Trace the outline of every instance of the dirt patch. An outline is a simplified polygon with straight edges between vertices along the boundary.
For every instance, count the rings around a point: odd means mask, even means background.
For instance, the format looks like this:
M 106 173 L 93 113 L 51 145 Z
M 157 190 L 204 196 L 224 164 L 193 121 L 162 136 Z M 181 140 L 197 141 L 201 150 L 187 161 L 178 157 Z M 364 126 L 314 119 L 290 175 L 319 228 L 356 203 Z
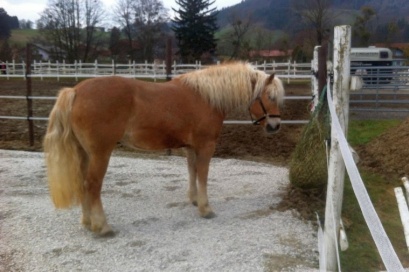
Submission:
M 398 126 L 382 134 L 366 145 L 358 148 L 358 152 L 363 159 L 360 164 L 374 172 L 381 174 L 381 175 L 395 178 L 399 178 L 403 176 L 409 176 L 409 117 Z

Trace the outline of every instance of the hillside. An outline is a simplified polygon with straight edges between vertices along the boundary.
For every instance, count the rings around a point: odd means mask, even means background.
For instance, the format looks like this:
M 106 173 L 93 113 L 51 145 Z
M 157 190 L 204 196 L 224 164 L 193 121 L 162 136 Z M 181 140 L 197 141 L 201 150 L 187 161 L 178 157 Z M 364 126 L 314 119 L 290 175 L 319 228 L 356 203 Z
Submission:
M 37 35 L 38 35 L 38 31 L 35 29 L 13 29 L 11 32 L 11 36 L 9 41 L 10 45 L 16 45 L 19 47 L 23 47 L 29 42 Z
M 284 29 L 289 30 L 300 26 L 300 22 L 296 15 L 293 7 L 294 0 L 245 0 L 240 3 L 230 7 L 220 10 L 218 17 L 220 27 L 227 26 L 229 19 L 232 15 L 242 18 L 247 18 L 250 16 L 253 22 L 261 25 L 269 29 Z M 354 14 L 357 14 L 362 6 L 370 6 L 376 11 L 379 22 L 386 22 L 400 18 L 408 18 L 409 5 L 409 1 L 405 0 L 354 0 L 350 1 L 338 0 L 332 0 L 333 8 L 343 13 L 338 19 L 338 23 L 350 24 Z

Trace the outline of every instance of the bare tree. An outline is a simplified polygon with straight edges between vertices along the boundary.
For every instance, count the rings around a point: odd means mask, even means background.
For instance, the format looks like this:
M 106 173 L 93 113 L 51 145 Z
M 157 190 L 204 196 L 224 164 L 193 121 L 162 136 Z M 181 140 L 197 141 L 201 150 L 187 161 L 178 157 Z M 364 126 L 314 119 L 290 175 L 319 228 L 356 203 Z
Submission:
M 373 22 L 376 17 L 376 13 L 374 9 L 372 7 L 368 6 L 365 6 L 361 7 L 361 14 L 356 17 L 353 27 L 353 35 L 355 39 L 355 44 L 359 46 L 368 46 L 373 32 L 374 32 Z
M 98 7 L 94 5 L 99 3 L 95 0 L 83 0 L 84 6 L 84 17 L 85 27 L 84 42 L 85 44 L 83 57 L 84 61 L 87 59 L 91 52 L 96 52 L 98 47 L 102 45 L 102 41 L 97 35 L 99 32 L 97 28 L 98 25 L 104 17 L 104 12 L 101 7 L 101 2 Z M 97 56 L 91 56 L 94 58 Z
M 248 57 L 248 52 L 250 49 L 250 45 L 248 40 L 246 40 L 246 35 L 252 26 L 252 21 L 250 15 L 246 18 L 241 18 L 234 13 L 231 13 L 228 19 L 231 29 L 229 32 L 228 37 L 230 40 L 233 47 L 230 57 L 231 59 Z
M 136 38 L 140 45 L 141 49 L 141 59 L 150 61 L 154 61 L 153 60 L 155 53 L 155 45 L 159 40 L 161 36 L 163 27 L 169 18 L 167 12 L 167 10 L 164 6 L 161 0 L 139 0 L 135 2 L 134 11 L 135 9 L 135 18 Z
M 332 7 L 332 0 L 303 0 L 305 1 L 292 0 L 292 7 L 295 13 L 298 14 L 307 25 L 314 29 L 316 41 L 319 46 L 324 42 L 328 29 L 332 29 L 334 20 L 335 19 L 342 14 L 335 11 Z
M 153 60 L 155 54 L 154 50 L 158 40 L 162 33 L 162 29 L 168 19 L 168 13 L 161 0 L 119 0 L 114 11 L 115 16 L 127 38 L 129 46 L 129 54 L 132 59 L 138 58 L 142 60 Z M 138 48 L 133 45 L 137 42 Z
M 134 29 L 134 25 L 133 0 L 118 0 L 116 7 L 114 9 L 114 17 L 116 20 L 120 25 L 120 27 L 124 33 L 128 41 L 128 53 L 133 59 L 133 45 Z
M 272 40 L 273 40 L 273 36 L 272 32 L 262 27 L 258 26 L 256 26 L 252 31 L 254 34 L 254 38 L 253 43 L 254 49 L 258 51 L 264 49 L 270 49 L 273 43 Z
M 97 28 L 97 24 L 101 23 L 103 16 L 102 4 L 101 0 L 49 0 L 47 7 L 41 14 L 38 24 L 42 38 L 47 42 L 52 44 L 56 58 L 66 58 L 69 62 L 80 59 L 84 61 L 88 60 L 91 47 L 96 44 L 95 35 Z

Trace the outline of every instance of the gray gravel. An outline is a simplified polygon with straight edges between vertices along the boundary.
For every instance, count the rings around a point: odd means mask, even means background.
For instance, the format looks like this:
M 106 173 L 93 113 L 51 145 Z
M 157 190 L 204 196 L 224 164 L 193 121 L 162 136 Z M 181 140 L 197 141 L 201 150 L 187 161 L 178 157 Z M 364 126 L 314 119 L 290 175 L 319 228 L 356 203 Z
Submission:
M 266 164 L 235 160 L 212 159 L 209 177 L 209 200 L 218 217 L 208 220 L 199 218 L 197 208 L 187 203 L 187 169 L 185 159 L 180 157 L 164 156 L 157 159 L 133 158 L 113 156 L 104 183 L 102 198 L 108 219 L 116 234 L 113 238 L 98 238 L 80 225 L 80 209 L 55 210 L 48 195 L 42 153 L 0 150 L 0 271 L 315 271 L 318 263 L 316 230 L 311 223 L 300 220 L 294 211 L 281 212 L 269 208 L 278 204 L 288 182 L 288 169 Z

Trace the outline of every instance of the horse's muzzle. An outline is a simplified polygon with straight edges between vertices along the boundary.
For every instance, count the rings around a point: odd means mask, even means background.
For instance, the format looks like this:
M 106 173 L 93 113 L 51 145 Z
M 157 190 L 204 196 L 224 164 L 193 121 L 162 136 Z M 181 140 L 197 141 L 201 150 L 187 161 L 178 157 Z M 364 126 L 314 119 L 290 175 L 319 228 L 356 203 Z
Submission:
M 275 118 L 273 119 L 268 119 L 266 123 L 265 130 L 268 134 L 272 134 L 278 132 L 280 128 L 280 119 Z

